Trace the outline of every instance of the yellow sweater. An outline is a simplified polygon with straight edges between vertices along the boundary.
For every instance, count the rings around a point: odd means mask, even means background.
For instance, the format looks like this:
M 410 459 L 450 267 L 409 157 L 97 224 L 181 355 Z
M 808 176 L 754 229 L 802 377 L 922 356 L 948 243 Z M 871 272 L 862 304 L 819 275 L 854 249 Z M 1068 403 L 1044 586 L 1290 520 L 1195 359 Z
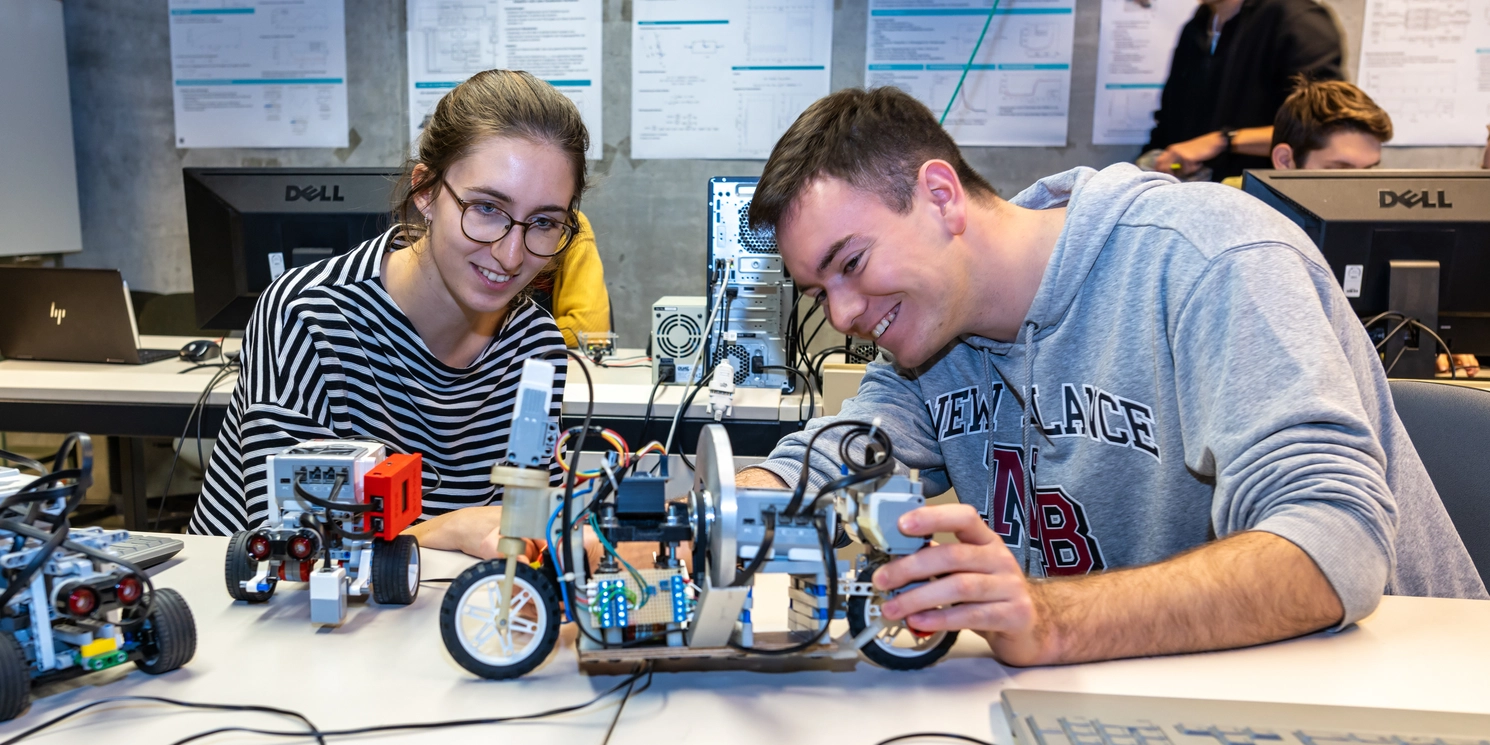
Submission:
M 610 332 L 610 307 L 602 265 L 594 233 L 588 220 L 583 214 L 576 212 L 580 230 L 570 247 L 562 254 L 552 290 L 554 317 L 568 347 L 578 347 L 577 332 Z

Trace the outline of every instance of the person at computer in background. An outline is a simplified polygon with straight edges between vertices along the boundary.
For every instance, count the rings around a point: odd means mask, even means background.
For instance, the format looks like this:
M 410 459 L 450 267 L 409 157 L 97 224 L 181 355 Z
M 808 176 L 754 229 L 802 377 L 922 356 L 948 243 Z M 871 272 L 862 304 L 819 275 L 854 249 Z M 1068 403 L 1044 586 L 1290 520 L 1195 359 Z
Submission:
M 1342 47 L 1339 32 L 1327 9 L 1312 0 L 1202 0 L 1194 16 L 1181 30 L 1150 137 L 1138 162 L 1161 172 L 1187 177 L 1206 167 L 1211 169 L 1210 181 L 1238 175 L 1246 168 L 1267 168 L 1274 114 L 1292 89 L 1293 76 L 1303 73 L 1314 79 L 1342 79 Z
M 533 303 L 527 289 L 571 243 L 577 229 L 573 218 L 586 184 L 587 131 L 574 104 L 554 88 L 524 72 L 496 70 L 476 74 L 441 99 L 406 170 L 395 227 L 346 254 L 287 272 L 262 294 L 246 329 L 240 374 L 189 531 L 225 535 L 264 522 L 267 508 L 265 458 L 300 441 L 319 438 L 365 438 L 384 442 L 397 452 L 422 452 L 425 464 L 424 521 L 408 529 L 423 545 L 494 557 L 500 506 L 486 506 L 501 498 L 489 480 L 491 466 L 505 458 L 515 390 L 525 359 L 545 356 L 556 364 L 556 392 L 549 413 L 557 422 L 566 370 L 563 339 L 551 316 Z M 560 484 L 558 467 L 549 463 L 552 484 Z
M 554 272 L 549 276 L 534 280 L 535 298 L 542 306 L 550 309 L 567 346 L 573 348 L 579 347 L 578 332 L 605 334 L 610 331 L 610 307 L 603 268 L 594 233 L 586 216 L 576 210 L 576 218 L 579 229 L 571 245 L 559 258 Z
M 872 581 L 885 590 L 926 581 L 884 603 L 883 616 L 923 630 L 970 629 L 983 633 L 997 659 L 1013 665 L 1049 664 L 1246 646 L 1350 624 L 1373 611 L 1383 593 L 1487 598 L 1484 587 L 1394 410 L 1380 361 L 1323 258 L 1298 227 L 1249 195 L 1220 185 L 1188 184 L 1126 164 L 1056 173 L 1005 201 L 969 166 L 928 108 L 897 89 L 841 90 L 811 105 L 776 143 L 751 202 L 752 228 L 773 228 L 785 265 L 804 293 L 821 300 L 835 330 L 876 341 L 893 361 L 870 364 L 858 392 L 841 410 L 780 441 L 767 460 L 736 475 L 740 485 L 780 488 L 808 477 L 812 495 L 838 473 L 839 430 L 824 432 L 808 455 L 807 438 L 833 420 L 875 421 L 890 437 L 899 466 L 918 469 L 930 495 L 953 487 L 963 504 L 922 507 L 901 517 L 898 527 L 908 534 L 954 533 L 960 543 L 933 546 L 879 567 Z
M 1367 169 L 1379 166 L 1383 144 L 1390 141 L 1393 135 L 1391 118 L 1369 95 L 1347 81 L 1311 81 L 1303 76 L 1296 76 L 1294 90 L 1279 108 L 1274 120 L 1271 157 L 1274 169 Z M 1479 372 L 1477 357 L 1471 354 L 1456 354 L 1454 363 L 1462 373 L 1474 378 Z M 1438 354 L 1439 372 L 1449 372 L 1449 357 Z M 1229 185 L 1241 187 L 1240 177 L 1224 180 Z

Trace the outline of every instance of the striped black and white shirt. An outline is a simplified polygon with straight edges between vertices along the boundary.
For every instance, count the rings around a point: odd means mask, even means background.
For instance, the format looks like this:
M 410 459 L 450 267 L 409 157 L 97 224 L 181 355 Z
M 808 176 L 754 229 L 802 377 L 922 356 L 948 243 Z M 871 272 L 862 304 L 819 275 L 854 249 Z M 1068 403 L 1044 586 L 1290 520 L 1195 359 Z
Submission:
M 244 336 L 241 372 L 219 437 L 211 456 L 199 502 L 189 526 L 191 533 L 224 535 L 264 523 L 267 513 L 266 457 L 307 439 L 354 438 L 381 441 L 393 452 L 421 452 L 425 461 L 423 515 L 424 519 L 459 508 L 500 502 L 499 490 L 489 482 L 490 467 L 506 456 L 515 393 L 524 360 L 564 350 L 564 341 L 551 315 L 527 300 L 511 311 L 491 342 L 468 368 L 452 368 L 433 356 L 379 279 L 384 253 L 404 247 L 397 227 L 346 254 L 287 272 L 261 295 Z M 558 421 L 566 363 L 558 356 L 551 416 Z M 561 483 L 557 464 L 550 462 L 551 484 Z

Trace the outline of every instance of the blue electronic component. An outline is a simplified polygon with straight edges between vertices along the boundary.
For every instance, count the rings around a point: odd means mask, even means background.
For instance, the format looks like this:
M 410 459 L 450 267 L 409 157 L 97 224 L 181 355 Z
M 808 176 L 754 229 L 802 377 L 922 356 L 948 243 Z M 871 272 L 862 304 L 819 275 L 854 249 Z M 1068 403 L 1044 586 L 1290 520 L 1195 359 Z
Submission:
M 688 614 L 688 604 L 686 594 L 686 584 L 681 575 L 674 575 L 666 581 L 672 598 L 673 623 L 681 623 L 687 620 Z
M 618 628 L 627 626 L 629 608 L 626 596 L 626 582 L 623 578 L 614 580 L 603 580 L 598 583 L 594 612 L 598 619 L 599 628 Z

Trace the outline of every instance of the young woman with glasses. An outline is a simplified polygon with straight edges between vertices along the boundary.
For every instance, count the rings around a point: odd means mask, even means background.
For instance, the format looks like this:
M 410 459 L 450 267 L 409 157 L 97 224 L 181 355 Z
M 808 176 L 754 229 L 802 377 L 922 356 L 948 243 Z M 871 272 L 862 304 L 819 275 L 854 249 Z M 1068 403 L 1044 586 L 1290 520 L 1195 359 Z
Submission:
M 472 77 L 440 100 L 401 182 L 396 226 L 346 254 L 287 272 L 261 296 L 244 337 L 242 368 L 190 528 L 191 532 L 224 535 L 263 523 L 267 514 L 265 458 L 298 442 L 318 438 L 355 438 L 382 441 L 393 451 L 424 454 L 424 522 L 411 529 L 425 546 L 494 557 L 500 494 L 488 480 L 491 466 L 505 457 L 515 391 L 524 359 L 547 356 L 559 367 L 550 415 L 558 419 L 564 377 L 563 340 L 552 318 L 530 300 L 529 284 L 546 273 L 576 238 L 578 203 L 586 181 L 587 132 L 573 103 L 549 85 L 524 72 L 488 71 Z M 553 484 L 559 484 L 557 465 L 550 464 Z

